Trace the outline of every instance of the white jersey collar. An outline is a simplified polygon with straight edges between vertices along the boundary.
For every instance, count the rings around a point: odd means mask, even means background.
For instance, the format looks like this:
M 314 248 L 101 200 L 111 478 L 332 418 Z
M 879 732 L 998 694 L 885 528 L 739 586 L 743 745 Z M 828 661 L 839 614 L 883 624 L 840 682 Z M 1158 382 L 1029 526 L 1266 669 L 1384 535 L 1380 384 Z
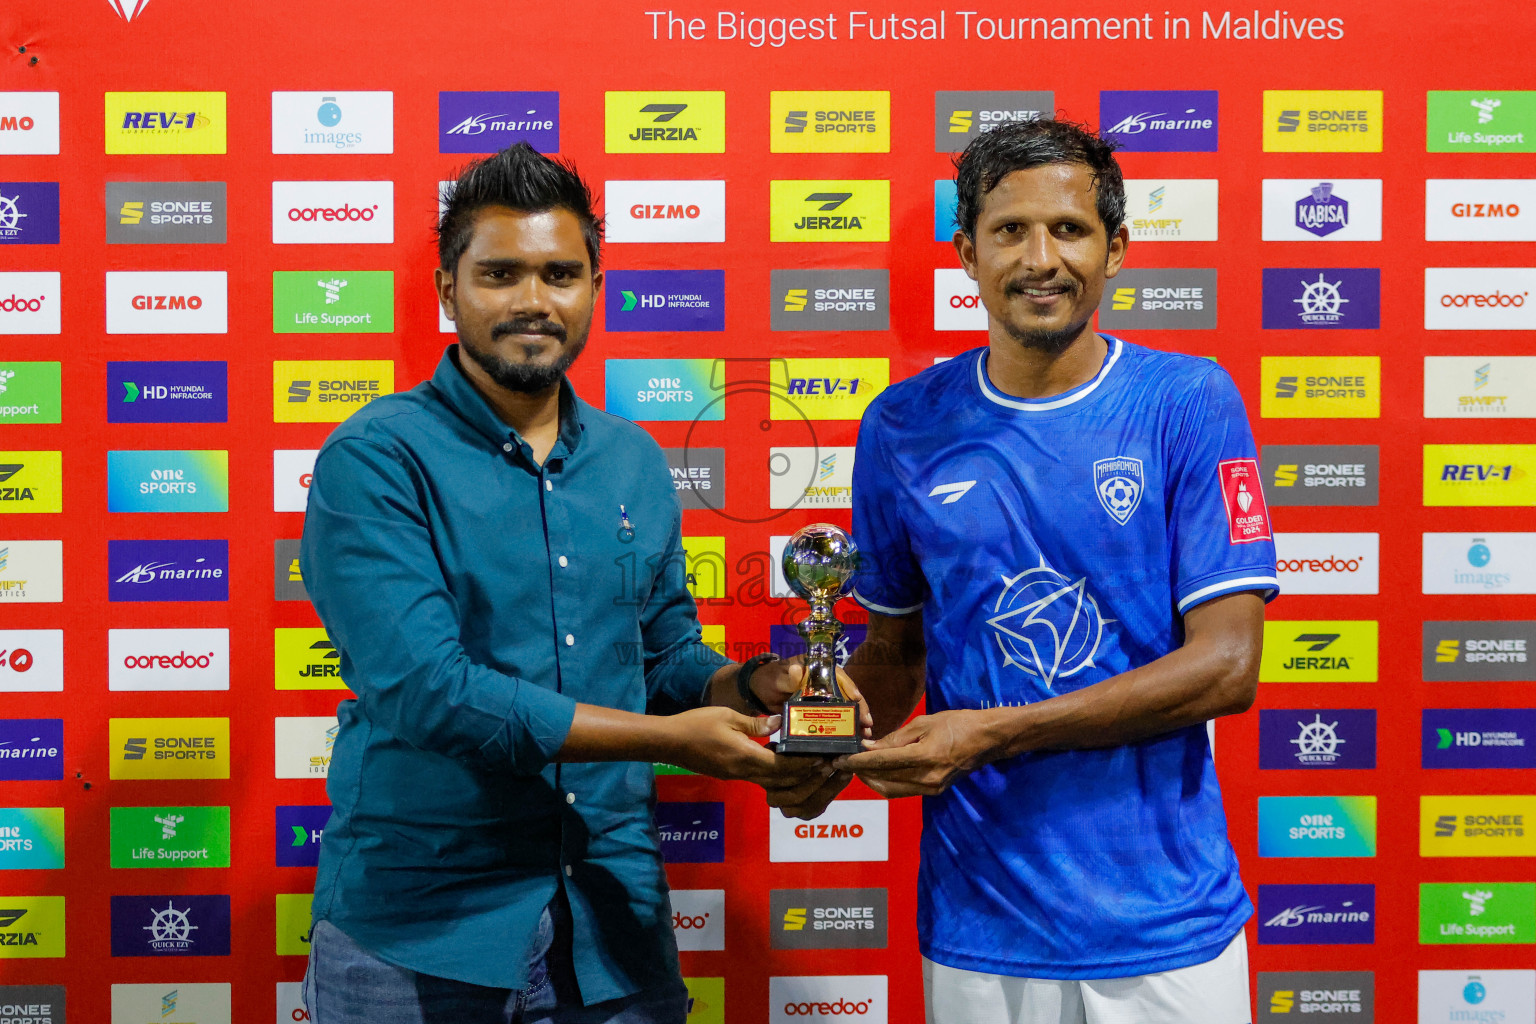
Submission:
M 988 400 L 1003 407 L 1026 412 L 1042 412 L 1058 409 L 1075 403 L 1089 396 L 1101 385 L 1117 362 L 1122 352 L 1123 344 L 1120 339 L 1105 335 L 1109 348 L 1107 356 L 1099 371 L 1092 380 L 1061 395 L 1039 400 L 1023 400 L 1002 395 L 989 384 L 986 366 L 989 349 L 983 348 L 978 357 L 976 365 L 977 380 L 982 393 Z

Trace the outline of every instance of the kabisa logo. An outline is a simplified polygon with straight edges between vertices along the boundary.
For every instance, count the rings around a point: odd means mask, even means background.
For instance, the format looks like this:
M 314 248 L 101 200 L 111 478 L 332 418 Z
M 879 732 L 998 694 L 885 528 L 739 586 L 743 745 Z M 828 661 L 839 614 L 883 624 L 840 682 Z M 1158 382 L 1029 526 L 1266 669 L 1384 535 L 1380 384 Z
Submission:
M 273 422 L 341 422 L 363 405 L 382 395 L 394 393 L 394 366 L 391 360 L 341 360 L 337 361 L 273 361 Z
M 226 94 L 222 92 L 108 92 L 105 96 L 105 152 L 109 154 L 226 154 Z
M 1420 855 L 1426 857 L 1528 857 L 1536 855 L 1536 796 L 1523 793 L 1510 795 L 1420 795 Z
M 122 362 L 112 361 L 107 363 L 107 419 L 109 423 L 227 423 L 228 386 L 226 362 Z
M 868 331 L 889 329 L 890 290 L 889 270 L 810 270 L 776 269 L 770 273 L 770 326 L 773 331 Z
M 776 153 L 890 153 L 890 93 L 886 91 L 812 92 L 774 92 L 770 94 L 770 150 Z
M 1104 329 L 1138 328 L 1151 329 L 1215 329 L 1217 325 L 1217 271 L 1213 269 L 1190 270 L 1158 269 L 1129 269 L 1122 271 L 1108 288 L 1098 308 L 1099 324 Z
M 888 978 L 884 975 L 863 976 L 774 976 L 769 979 L 769 1024 L 829 1024 L 845 1022 L 860 1024 L 888 1024 Z
M 227 512 L 229 499 L 228 451 L 108 451 L 107 456 L 108 511 L 137 513 L 192 512 Z
M 59 423 L 61 419 L 61 362 L 34 362 L 0 361 L 0 423 Z
M 62 958 L 66 953 L 65 930 L 65 898 L 61 896 L 0 896 L 0 960 L 28 958 Z
M 1375 857 L 1377 843 L 1377 798 L 1373 796 L 1314 796 L 1280 797 L 1259 797 L 1258 811 L 1259 857 Z
M 1426 507 L 1441 506 L 1508 506 L 1529 507 L 1536 504 L 1536 445 L 1522 444 L 1495 445 L 1425 445 L 1423 452 L 1423 503 Z
M 63 671 L 64 651 L 62 630 L 27 629 L 23 630 L 0 630 L 0 693 L 31 692 L 61 692 L 63 688 Z
M 227 601 L 229 593 L 229 541 L 220 540 L 108 540 L 109 601 Z
M 1380 326 L 1380 269 L 1347 268 L 1263 268 L 1262 325 L 1264 329 L 1318 328 L 1375 329 Z
M 1265 152 L 1382 152 L 1383 92 L 1370 90 L 1329 91 L 1265 90 L 1263 98 L 1263 148 Z
M 1307 621 L 1295 620 L 1269 620 L 1264 625 L 1265 647 L 1261 656 L 1260 682 L 1375 682 L 1378 677 L 1378 622 L 1365 620 Z
M 1229 459 L 1218 462 L 1217 473 L 1229 527 L 1229 544 L 1238 544 L 1273 539 L 1257 461 L 1252 459 Z
M 1422 543 L 1422 592 L 1426 594 L 1456 593 L 1473 594 L 1505 593 L 1510 594 L 1536 593 L 1536 533 L 1485 533 L 1476 535 L 1456 533 L 1424 533 Z
M 110 691 L 159 691 L 228 690 L 230 676 L 229 631 L 226 627 L 205 629 L 109 629 L 108 682 Z
M 1425 681 L 1536 681 L 1536 621 L 1450 621 L 1422 623 L 1422 676 Z
M 376 180 L 326 181 L 273 181 L 272 186 L 272 241 L 276 244 L 388 244 L 394 241 L 394 182 Z
M 605 152 L 611 153 L 725 153 L 725 92 L 719 91 L 638 92 L 612 91 L 605 93 Z
M 1261 415 L 1265 418 L 1378 418 L 1380 414 L 1380 356 L 1261 356 Z
M 725 242 L 725 182 L 721 180 L 611 180 L 604 183 L 605 203 L 604 240 L 611 243 L 650 242 Z
M 1426 184 L 1426 241 L 1536 241 L 1536 181 L 1524 179 L 1427 179 Z
M 770 447 L 768 461 L 771 508 L 851 508 L 851 485 L 855 451 L 853 447 L 807 447 Z
M 327 776 L 335 741 L 339 732 L 339 724 L 336 716 L 318 716 L 314 717 L 279 717 L 274 720 L 275 746 L 275 779 L 323 778 Z
M 1260 885 L 1258 889 L 1258 940 L 1261 945 L 1335 944 L 1372 944 L 1375 937 L 1375 886 L 1368 884 L 1343 885 Z
M 1261 451 L 1261 463 L 1268 504 L 1276 506 L 1375 506 L 1379 501 L 1379 448 L 1375 445 L 1264 445 Z
M 275 688 L 282 690 L 346 689 L 347 685 L 341 676 L 341 655 L 323 628 L 311 627 L 288 628 L 281 627 L 274 629 Z
M 811 241 L 853 241 L 886 242 L 890 241 L 890 182 L 886 180 L 772 180 L 770 184 L 770 240 L 778 242 Z
M 1218 91 L 1123 91 L 1107 90 L 1100 93 L 1100 122 L 1104 136 L 1130 152 L 1215 152 L 1218 148 Z
M 1309 179 L 1264 179 L 1262 185 L 1262 238 L 1266 241 L 1380 241 L 1382 226 L 1382 179 L 1331 179 L 1327 180 Z
M 227 956 L 230 952 L 230 897 L 225 895 L 126 896 L 114 895 L 111 899 L 111 935 L 113 956 Z
M 608 272 L 605 284 L 605 326 L 608 331 L 723 331 L 725 326 L 725 270 L 613 270 Z
M 1052 116 L 1055 111 L 1054 93 L 1049 91 L 938 91 L 935 95 L 935 153 L 957 153 L 963 151 L 972 139 L 1005 124 L 1032 120 Z
M 669 894 L 672 913 L 673 932 L 680 951 L 716 951 L 725 949 L 725 923 L 726 903 L 724 889 L 698 890 L 674 889 Z
M 273 154 L 302 153 L 328 154 L 345 153 L 389 154 L 393 152 L 393 93 L 386 91 L 358 92 L 274 92 L 271 97 L 272 149 Z
M 654 817 L 659 836 L 662 856 L 667 863 L 719 863 L 724 861 L 724 804 L 720 802 L 690 802 L 662 801 L 655 805 Z
M 0 155 L 57 155 L 59 151 L 59 94 L 55 92 L 0 92 Z
M 1439 268 L 1425 268 L 1424 326 L 1426 330 L 1527 330 L 1536 328 L 1536 302 L 1531 302 L 1531 292 L 1536 289 L 1536 268 L 1517 267 Z
M 1127 223 L 1132 240 L 1163 241 L 1215 241 L 1218 237 L 1218 207 L 1219 185 L 1217 179 L 1132 179 L 1125 182 L 1127 194 Z
M 221 868 L 229 866 L 231 845 L 230 808 L 197 806 L 141 807 L 111 807 L 110 814 L 111 867 L 116 868 Z
M 1311 188 L 1309 195 L 1297 200 L 1295 206 L 1295 227 L 1323 239 L 1349 225 L 1349 202 L 1342 197 L 1335 195 L 1333 182 L 1322 182 Z
M 772 360 L 770 374 L 774 388 L 782 388 L 783 401 L 771 402 L 770 421 L 823 420 L 859 420 L 869 405 L 889 384 L 889 359 L 881 358 L 793 359 Z
M 64 845 L 64 808 L 0 808 L 0 870 L 54 870 L 65 868 Z M 4 1002 L 0 1002 L 0 1023 L 5 1020 Z M 0 988 L 0 1000 L 4 1000 L 4 990 Z
M 1093 660 L 1103 640 L 1106 623 L 1114 621 L 1105 618 L 1095 597 L 1088 591 L 1086 577 L 1073 580 L 1042 563 L 1013 577 L 1002 577 L 1002 585 L 986 623 L 993 629 L 994 640 L 1004 656 L 1003 669 L 1013 666 L 1041 681 L 1040 698 L 1054 694 L 1057 678 L 1069 678 L 1084 670 L 1098 667 Z
M 229 718 L 111 718 L 109 722 L 110 778 L 128 780 L 171 779 L 226 779 L 230 777 Z
M 1500 768 L 1519 769 L 1536 767 L 1536 709 L 1524 708 L 1485 709 L 1425 709 L 1422 713 L 1422 764 L 1425 769 L 1456 768 Z
M 108 271 L 106 275 L 106 333 L 112 334 L 227 334 L 228 314 L 228 276 L 226 271 Z
M 1367 709 L 1333 709 L 1322 711 L 1308 710 L 1263 710 L 1260 714 L 1260 768 L 1265 770 L 1278 769 L 1368 769 L 1376 767 L 1376 711 Z
M 834 802 L 821 817 L 809 822 L 785 817 L 773 811 L 769 816 L 770 862 L 840 862 L 887 861 L 889 856 L 889 804 L 882 800 L 845 799 Z
M 459 92 L 441 91 L 439 95 L 439 153 L 494 153 L 520 142 L 526 142 L 541 154 L 559 152 L 559 92 Z
M 1139 506 L 1145 485 L 1142 459 L 1118 455 L 1110 458 L 1100 459 L 1093 463 L 1093 480 L 1095 492 L 1101 505 L 1114 521 L 1120 525 L 1125 525 Z
M 1259 1014 L 1254 1020 L 1259 1024 L 1294 1020 L 1293 1014 L 1333 1015 L 1324 1019 L 1345 1019 L 1362 1024 L 1374 1024 L 1374 974 L 1368 971 L 1354 972 L 1260 972 L 1257 976 Z
M 1427 96 L 1427 151 L 1434 152 L 1524 153 L 1536 151 L 1536 91 L 1471 92 L 1467 91 L 1428 91 Z
M 840 948 L 883 949 L 887 947 L 887 889 L 776 889 L 770 891 L 769 919 L 771 932 L 771 949 L 817 949 Z
M 394 329 L 394 271 L 323 271 L 274 271 L 272 277 L 272 324 L 274 333 L 392 333 Z
M 14 451 L 0 451 L 0 513 L 57 513 L 62 511 L 62 453 L 55 451 Z
M 59 187 L 57 182 L 0 182 L 0 244 L 57 244 L 59 240 Z
M 59 780 L 63 778 L 63 719 L 0 719 L 0 780 L 11 781 L 34 780 Z
M 37 334 L 59 334 L 61 330 L 61 274 L 57 272 L 0 272 L 0 335 Z
M 726 411 L 723 375 L 716 386 L 715 375 L 724 371 L 712 359 L 657 359 L 621 360 L 609 359 L 605 365 L 605 409 L 610 413 L 635 421 L 680 420 L 722 420 Z
M 106 239 L 109 244 L 144 244 L 225 243 L 227 230 L 227 203 L 225 182 L 107 182 L 105 191 Z
M 1424 944 L 1536 944 L 1536 883 L 1419 883 L 1419 941 Z
M 312 867 L 317 865 L 322 837 L 331 813 L 330 805 L 295 805 L 275 807 L 275 866 Z

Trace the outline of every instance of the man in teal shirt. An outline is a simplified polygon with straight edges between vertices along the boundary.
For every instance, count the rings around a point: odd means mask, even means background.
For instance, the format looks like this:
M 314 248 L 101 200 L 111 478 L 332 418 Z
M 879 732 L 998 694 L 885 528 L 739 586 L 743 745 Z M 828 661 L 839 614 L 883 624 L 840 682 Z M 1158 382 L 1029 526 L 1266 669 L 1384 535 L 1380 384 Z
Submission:
M 843 781 L 821 760 L 776 758 L 758 743 L 778 721 L 750 715 L 781 702 L 798 687 L 800 668 L 786 661 L 737 667 L 704 645 L 684 573 L 680 511 L 663 453 L 644 430 L 583 403 L 564 376 L 585 345 L 602 276 L 591 194 L 574 170 L 520 145 L 468 167 L 452 188 L 439 229 L 438 297 L 459 335 L 429 380 L 406 392 L 376 399 L 336 429 L 317 456 L 300 558 L 308 592 L 341 657 L 341 675 L 358 697 L 343 702 L 327 787 L 334 808 L 321 847 L 305 995 L 314 1024 L 544 1024 L 682 1024 L 686 1011 L 653 808 L 653 760 L 762 785 L 787 813 L 815 813 Z

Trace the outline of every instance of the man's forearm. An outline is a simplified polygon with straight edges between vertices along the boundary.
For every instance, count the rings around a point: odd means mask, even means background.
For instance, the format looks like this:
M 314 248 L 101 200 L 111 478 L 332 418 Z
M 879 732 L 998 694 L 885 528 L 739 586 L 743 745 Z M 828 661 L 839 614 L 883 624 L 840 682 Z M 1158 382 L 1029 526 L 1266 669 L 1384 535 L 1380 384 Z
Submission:
M 553 759 L 558 762 L 667 761 L 676 755 L 678 736 L 669 716 L 637 714 L 597 705 L 578 703 L 565 741 Z

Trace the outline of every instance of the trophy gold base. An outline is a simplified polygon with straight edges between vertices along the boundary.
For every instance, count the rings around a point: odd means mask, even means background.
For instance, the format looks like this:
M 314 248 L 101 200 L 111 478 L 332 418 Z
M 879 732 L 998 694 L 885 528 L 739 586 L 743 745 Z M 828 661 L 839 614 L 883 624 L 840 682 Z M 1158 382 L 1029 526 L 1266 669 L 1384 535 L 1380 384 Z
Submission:
M 862 749 L 858 703 L 850 701 L 819 701 L 794 698 L 785 704 L 779 738 L 767 744 L 778 754 L 791 755 L 837 756 L 859 753 Z

